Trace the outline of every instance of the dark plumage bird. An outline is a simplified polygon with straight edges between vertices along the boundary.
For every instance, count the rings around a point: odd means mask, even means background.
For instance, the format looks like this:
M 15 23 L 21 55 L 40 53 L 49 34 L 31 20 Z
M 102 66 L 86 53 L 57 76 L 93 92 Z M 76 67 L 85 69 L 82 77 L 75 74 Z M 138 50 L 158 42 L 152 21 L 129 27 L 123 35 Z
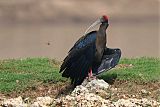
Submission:
M 98 31 L 93 31 L 87 34 L 86 34 L 79 39 L 70 50 L 68 53 L 68 55 L 64 60 L 62 66 L 61 64 L 60 72 L 62 72 L 62 76 L 65 77 L 69 78 L 71 79 L 71 83 L 75 85 L 74 86 L 80 85 L 86 77 L 90 76 L 94 75 L 97 75 L 102 72 L 110 69 L 116 66 L 118 63 L 121 56 L 121 50 L 119 49 L 111 49 L 106 47 L 106 30 L 108 27 L 109 26 L 108 22 L 108 18 L 107 16 L 103 16 L 100 18 L 89 27 L 86 32 L 91 28 L 96 25 L 101 23 L 101 24 Z

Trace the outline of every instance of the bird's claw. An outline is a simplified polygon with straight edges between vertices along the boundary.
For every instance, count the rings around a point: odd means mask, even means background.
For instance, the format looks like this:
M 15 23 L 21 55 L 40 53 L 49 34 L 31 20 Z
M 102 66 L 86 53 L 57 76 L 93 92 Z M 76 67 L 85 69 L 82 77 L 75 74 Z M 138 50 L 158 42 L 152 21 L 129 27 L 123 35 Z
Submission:
M 96 79 L 98 78 L 95 76 L 90 76 L 85 78 L 89 81 Z

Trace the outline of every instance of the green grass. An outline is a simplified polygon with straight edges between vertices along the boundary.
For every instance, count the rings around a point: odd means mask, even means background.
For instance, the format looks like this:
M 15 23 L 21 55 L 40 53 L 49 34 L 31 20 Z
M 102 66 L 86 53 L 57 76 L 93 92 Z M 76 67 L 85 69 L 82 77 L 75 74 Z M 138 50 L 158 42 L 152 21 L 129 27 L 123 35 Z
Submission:
M 15 59 L 8 60 L 4 60 L 0 61 L 0 91 L 3 92 L 9 92 L 17 90 L 22 90 L 30 86 L 36 85 L 39 82 L 46 83 L 51 81 L 52 83 L 56 83 L 65 81 L 66 79 L 61 77 L 61 76 L 58 71 L 59 71 L 59 69 L 55 60 L 53 60 L 46 58 L 26 58 L 28 59 L 18 60 L 13 60 Z
M 160 81 L 160 59 L 158 58 L 153 58 L 141 57 L 143 58 L 127 59 L 121 59 L 120 63 L 118 64 L 132 64 L 132 66 L 130 67 L 113 69 L 100 75 L 100 78 L 105 79 L 103 80 L 109 81 L 109 79 L 115 78 L 119 80 L 126 80 L 138 82 L 151 82 Z
M 1 60 L 0 63 L 0 92 L 11 92 L 16 90 L 20 91 L 25 89 L 28 87 L 34 86 L 38 84 L 39 83 L 46 83 L 50 82 L 56 84 L 58 83 L 67 81 L 67 79 L 61 77 L 61 75 L 59 72 L 59 66 L 58 68 L 59 63 L 58 63 L 54 60 L 46 58 L 28 58 L 26 59 L 21 59 L 23 60 L 17 59 L 18 60 L 13 59 L 7 60 Z M 130 64 L 134 65 L 132 67 L 122 68 L 118 68 L 108 71 L 110 72 L 105 72 L 98 77 L 105 79 L 103 80 L 107 80 L 115 78 L 121 80 L 138 81 L 142 82 L 153 81 L 160 81 L 160 59 L 158 58 L 148 58 L 142 57 L 144 58 L 128 59 L 121 59 L 120 64 Z

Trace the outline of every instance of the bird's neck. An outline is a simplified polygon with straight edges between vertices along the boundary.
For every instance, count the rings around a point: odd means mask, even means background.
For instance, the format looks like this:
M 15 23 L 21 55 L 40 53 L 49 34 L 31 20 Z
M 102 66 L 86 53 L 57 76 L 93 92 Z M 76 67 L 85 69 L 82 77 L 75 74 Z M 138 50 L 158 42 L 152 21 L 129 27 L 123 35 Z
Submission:
M 104 35 L 106 32 L 106 30 L 108 26 L 108 23 L 103 23 L 100 25 L 99 32 L 102 33 L 102 36 L 106 36 Z
M 106 45 L 106 30 L 108 26 L 108 23 L 102 23 L 100 26 L 99 30 L 97 32 L 96 45 L 97 49 L 100 51 L 101 54 L 101 50 L 103 53 L 103 50 L 100 49 L 103 49 Z
M 102 23 L 99 28 L 98 32 L 97 33 L 97 38 L 106 40 L 106 30 L 108 26 L 108 23 Z
M 106 46 L 106 29 L 108 26 L 108 24 L 106 23 L 102 23 L 100 26 L 99 30 L 97 32 L 96 41 L 96 45 L 97 53 L 96 51 L 97 61 L 100 61 L 102 57 L 104 50 L 104 49 Z

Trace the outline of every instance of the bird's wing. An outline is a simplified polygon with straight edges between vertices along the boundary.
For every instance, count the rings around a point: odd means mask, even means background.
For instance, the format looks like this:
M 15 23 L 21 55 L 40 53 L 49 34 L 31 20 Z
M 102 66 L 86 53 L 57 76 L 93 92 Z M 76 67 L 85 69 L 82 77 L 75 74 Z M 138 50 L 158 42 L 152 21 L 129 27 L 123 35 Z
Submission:
M 73 84 L 74 82 L 74 85 L 78 85 L 82 83 L 85 78 L 88 74 L 88 72 L 91 66 L 95 53 L 96 49 L 95 45 L 96 37 L 96 31 L 94 31 L 87 34 L 87 35 L 79 39 L 74 45 L 69 52 L 67 57 L 64 60 L 62 66 L 61 64 L 60 72 L 64 72 L 62 74 L 63 77 L 66 77 L 71 78 Z
M 96 41 L 96 35 L 97 31 L 93 31 L 89 33 L 84 36 L 81 37 L 74 45 L 69 51 L 70 52 L 74 49 L 80 49 L 86 46 L 91 43 Z
M 118 63 L 120 59 L 121 55 L 121 50 L 117 48 L 118 49 L 105 48 L 105 49 L 102 59 L 101 63 L 96 70 L 95 75 L 97 75 L 105 71 L 107 71 L 115 67 Z

